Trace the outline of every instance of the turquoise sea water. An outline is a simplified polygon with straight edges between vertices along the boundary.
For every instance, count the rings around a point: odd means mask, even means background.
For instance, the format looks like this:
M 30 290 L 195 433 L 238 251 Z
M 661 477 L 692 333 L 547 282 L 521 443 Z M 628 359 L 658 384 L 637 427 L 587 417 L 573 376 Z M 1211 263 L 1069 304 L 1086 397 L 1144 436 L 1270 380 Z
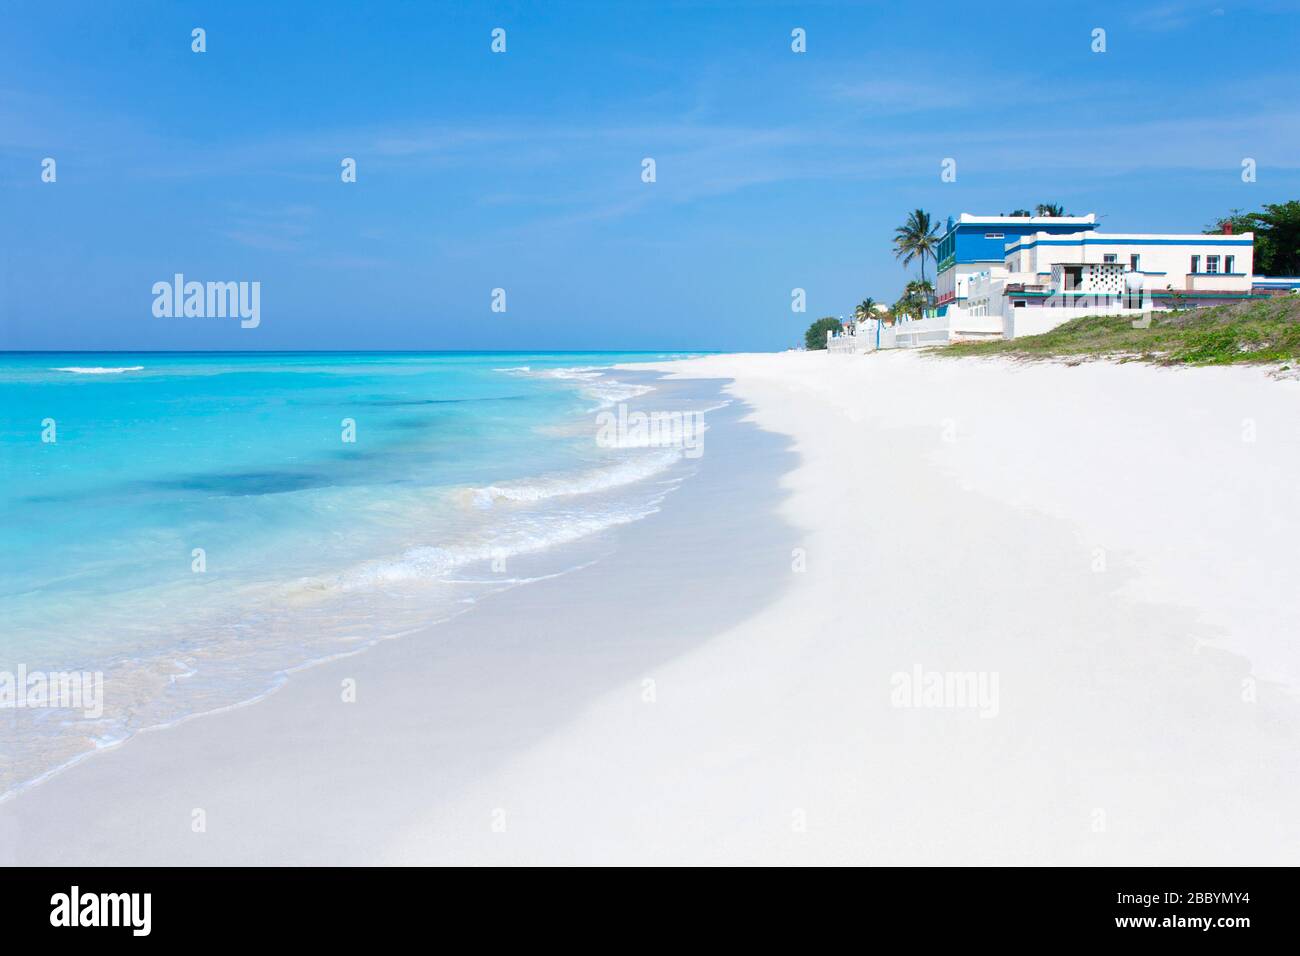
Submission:
M 593 439 L 593 415 L 620 402 L 648 401 L 654 390 L 609 365 L 674 357 L 666 354 L 375 353 L 179 354 L 56 354 L 0 355 L 0 499 L 4 519 L 0 529 L 0 671 L 72 669 L 105 673 L 105 714 L 96 721 L 56 708 L 0 710 L 0 794 L 86 752 L 156 726 L 264 695 L 291 670 L 457 614 L 486 592 L 565 570 L 546 556 L 653 512 L 683 470 L 677 449 L 600 447 Z

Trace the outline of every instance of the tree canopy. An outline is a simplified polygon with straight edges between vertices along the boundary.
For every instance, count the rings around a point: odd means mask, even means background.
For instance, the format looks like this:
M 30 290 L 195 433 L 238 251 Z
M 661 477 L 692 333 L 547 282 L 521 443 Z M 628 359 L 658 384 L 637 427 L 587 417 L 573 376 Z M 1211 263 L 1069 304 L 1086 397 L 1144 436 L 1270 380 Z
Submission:
M 816 320 L 810 325 L 805 334 L 805 344 L 807 349 L 811 350 L 826 349 L 827 333 L 831 331 L 839 331 L 841 327 L 840 321 L 833 317 L 824 317 Z
M 1265 204 L 1261 212 L 1243 213 L 1238 209 L 1234 209 L 1214 225 L 1205 229 L 1205 233 L 1220 233 L 1230 224 L 1234 233 L 1251 232 L 1255 233 L 1254 254 L 1254 272 L 1261 275 L 1288 276 L 1300 275 L 1300 201 L 1293 200 L 1283 203 Z

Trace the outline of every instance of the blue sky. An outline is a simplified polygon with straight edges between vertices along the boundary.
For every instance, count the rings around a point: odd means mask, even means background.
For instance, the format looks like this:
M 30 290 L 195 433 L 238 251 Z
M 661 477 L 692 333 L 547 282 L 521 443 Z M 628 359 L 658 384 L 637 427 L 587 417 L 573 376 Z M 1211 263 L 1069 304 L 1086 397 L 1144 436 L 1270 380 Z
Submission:
M 892 228 L 917 206 L 940 218 L 963 211 L 997 213 L 1047 200 L 1101 216 L 1106 231 L 1197 231 L 1226 211 L 1300 197 L 1300 2 L 1026 3 L 325 3 L 96 3 L 0 3 L 0 348 L 15 349 L 557 348 L 776 349 L 796 343 L 813 317 L 846 314 L 865 295 L 893 302 L 909 275 L 891 256 Z M 179 271 L 189 279 L 261 281 L 261 325 L 253 330 L 224 319 L 154 318 L 151 285 Z M 340 182 L 341 158 L 357 159 L 358 183 Z M 790 312 L 792 288 L 807 289 L 808 313 Z M 191 28 L 207 30 L 207 53 L 191 53 Z M 57 183 L 41 183 L 41 160 L 57 159 Z M 1242 158 L 1257 159 L 1258 182 L 1241 182 Z M 492 28 L 506 29 L 507 53 L 490 52 Z M 939 181 L 943 158 L 957 159 L 957 182 Z M 790 31 L 807 30 L 807 53 L 792 53 Z M 641 182 L 642 158 L 656 159 L 657 182 Z M 489 310 L 494 287 L 506 289 L 507 312 Z M 1106 29 L 1106 53 L 1090 51 L 1093 28 Z

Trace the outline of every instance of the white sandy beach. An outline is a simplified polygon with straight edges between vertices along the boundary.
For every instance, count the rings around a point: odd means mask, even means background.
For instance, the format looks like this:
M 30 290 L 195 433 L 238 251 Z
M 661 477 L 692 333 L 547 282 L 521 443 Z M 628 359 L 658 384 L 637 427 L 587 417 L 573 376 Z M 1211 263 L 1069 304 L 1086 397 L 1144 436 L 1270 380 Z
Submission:
M 1030 365 L 896 353 L 865 356 L 789 353 L 708 357 L 659 366 L 669 376 L 720 380 L 737 403 L 712 416 L 698 472 L 651 517 L 615 532 L 612 555 L 572 574 L 513 590 L 438 629 L 296 674 L 281 691 L 253 705 L 136 737 L 0 804 L 0 862 L 21 864 L 442 863 L 1294 864 L 1300 861 L 1300 601 L 1296 476 L 1300 474 L 1300 385 L 1251 369 L 1161 369 L 1136 364 Z M 975 706 L 901 706 L 900 685 L 916 673 L 975 674 L 987 693 Z M 339 703 L 341 680 L 357 681 L 357 704 Z M 194 809 L 205 811 L 206 831 L 193 832 Z

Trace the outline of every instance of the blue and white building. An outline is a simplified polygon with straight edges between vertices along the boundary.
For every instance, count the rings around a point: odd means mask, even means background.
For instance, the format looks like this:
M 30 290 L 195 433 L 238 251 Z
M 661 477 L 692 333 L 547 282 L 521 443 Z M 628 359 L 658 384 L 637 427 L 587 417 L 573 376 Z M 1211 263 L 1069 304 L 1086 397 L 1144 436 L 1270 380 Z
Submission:
M 1254 234 L 1109 234 L 1097 232 L 1095 215 L 1076 217 L 995 217 L 965 214 L 951 220 L 939 247 L 935 308 L 919 320 L 899 323 L 882 342 L 885 347 L 936 344 L 951 341 L 1014 337 L 1045 332 L 1069 320 L 1090 315 L 1122 315 L 1223 304 L 1295 292 L 1298 280 L 1253 275 Z
M 1042 233 L 1053 236 L 1096 230 L 1096 214 L 1076 217 L 1016 216 L 979 216 L 963 213 L 958 218 L 948 218 L 947 229 L 936 250 L 937 272 L 935 286 L 935 304 L 941 316 L 950 305 L 961 305 L 967 297 L 967 282 L 971 275 L 996 269 L 1005 264 L 1007 243 Z
M 1134 313 L 1225 304 L 1267 295 L 1254 289 L 1253 260 L 1253 234 L 1106 234 L 1090 231 L 1069 235 L 1038 233 L 1007 243 L 1003 266 L 971 284 L 965 310 L 973 315 L 1000 313 L 1005 337 L 1041 333 L 1071 319 L 1087 315 Z

